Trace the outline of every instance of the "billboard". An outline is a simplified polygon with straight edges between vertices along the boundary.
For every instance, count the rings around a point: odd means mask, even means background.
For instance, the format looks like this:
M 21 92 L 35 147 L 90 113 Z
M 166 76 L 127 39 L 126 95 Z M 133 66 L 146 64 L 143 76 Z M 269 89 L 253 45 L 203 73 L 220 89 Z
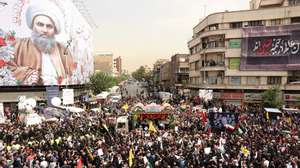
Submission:
M 76 85 L 88 82 L 88 78 L 93 72 L 93 58 L 92 29 L 71 1 L 72 0 L 11 0 L 4 6 L 0 6 L 1 11 L 0 16 L 1 23 L 0 30 L 0 86 L 44 85 L 46 86 L 65 85 Z
M 300 70 L 300 24 L 295 24 L 293 25 L 272 26 L 268 27 L 259 27 L 243 28 L 242 50 L 240 70 L 244 70 Z

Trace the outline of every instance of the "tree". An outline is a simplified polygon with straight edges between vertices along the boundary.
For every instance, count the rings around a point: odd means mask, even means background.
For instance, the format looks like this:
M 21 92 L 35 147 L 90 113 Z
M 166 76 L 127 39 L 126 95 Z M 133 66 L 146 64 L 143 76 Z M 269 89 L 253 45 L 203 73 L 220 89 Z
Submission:
M 117 85 L 118 84 L 123 81 L 127 80 L 129 78 L 127 74 L 122 73 L 120 76 L 115 77 L 116 81 Z
M 280 86 L 273 86 L 271 87 L 267 90 L 263 92 L 262 97 L 263 101 L 263 105 L 264 107 L 275 108 L 280 108 L 282 105 L 283 104 L 282 99 L 282 93 L 279 87 Z
M 91 76 L 90 77 L 90 81 L 88 85 L 89 89 L 91 89 L 95 95 L 96 94 L 97 94 L 107 90 L 113 86 L 117 84 L 116 79 L 112 76 L 108 74 L 101 72 L 97 72 L 99 73 L 96 73 Z
M 137 80 L 139 81 L 143 81 L 141 80 L 145 79 L 145 75 L 146 71 L 144 66 L 140 66 L 137 70 L 132 73 L 132 77 Z

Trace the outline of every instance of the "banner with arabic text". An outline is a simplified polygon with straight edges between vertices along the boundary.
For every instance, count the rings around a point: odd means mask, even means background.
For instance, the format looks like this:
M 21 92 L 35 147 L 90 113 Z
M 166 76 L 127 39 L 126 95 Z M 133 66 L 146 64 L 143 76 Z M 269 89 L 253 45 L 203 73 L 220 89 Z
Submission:
M 269 27 L 258 27 L 244 28 L 243 30 L 242 51 L 240 69 L 243 70 L 300 70 L 300 27 L 299 23 L 294 25 L 271 26 Z

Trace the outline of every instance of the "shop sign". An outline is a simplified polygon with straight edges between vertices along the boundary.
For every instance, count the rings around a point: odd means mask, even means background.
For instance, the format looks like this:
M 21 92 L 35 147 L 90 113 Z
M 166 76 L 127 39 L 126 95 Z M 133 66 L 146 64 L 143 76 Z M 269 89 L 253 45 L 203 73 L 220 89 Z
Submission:
M 220 99 L 221 97 L 221 93 L 217 92 L 213 92 L 213 98 L 216 99 Z
M 63 89 L 63 104 L 66 105 L 74 104 L 74 90 L 72 89 Z
M 229 69 L 239 69 L 240 65 L 240 58 L 230 58 L 229 61 Z
M 227 100 L 242 100 L 244 96 L 244 93 L 223 93 L 222 98 L 222 99 Z
M 262 95 L 258 93 L 245 93 L 244 96 L 244 101 L 246 102 L 261 101 L 262 101 Z
M 229 40 L 229 47 L 232 48 L 241 48 L 241 39 L 233 39 Z
M 284 101 L 300 101 L 300 94 L 284 94 Z

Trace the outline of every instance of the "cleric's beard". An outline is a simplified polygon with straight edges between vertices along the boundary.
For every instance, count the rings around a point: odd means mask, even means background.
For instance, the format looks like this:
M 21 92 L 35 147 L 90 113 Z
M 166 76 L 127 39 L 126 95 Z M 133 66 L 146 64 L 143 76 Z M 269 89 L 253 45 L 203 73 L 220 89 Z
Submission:
M 55 45 L 55 39 L 54 35 L 53 37 L 45 37 L 41 34 L 35 31 L 33 31 L 31 35 L 31 37 L 33 41 L 33 42 L 38 48 L 41 52 L 48 54 L 50 54 L 53 49 Z

